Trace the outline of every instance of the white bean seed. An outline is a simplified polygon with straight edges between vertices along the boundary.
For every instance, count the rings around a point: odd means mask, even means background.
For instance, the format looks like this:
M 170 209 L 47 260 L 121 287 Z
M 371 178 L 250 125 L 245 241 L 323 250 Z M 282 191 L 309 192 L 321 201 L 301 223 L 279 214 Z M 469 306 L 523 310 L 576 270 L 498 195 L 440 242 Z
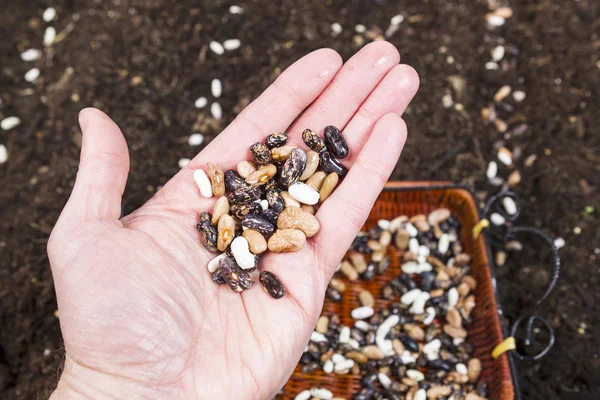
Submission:
M 54 41 L 56 37 L 56 30 L 54 27 L 50 26 L 48 27 L 47 27 L 44 33 L 43 42 L 44 46 L 49 46 L 54 43 Z
M 448 233 L 444 233 L 440 236 L 438 244 L 438 250 L 440 254 L 444 254 L 448 251 L 450 242 Z
M 501 214 L 497 213 L 492 213 L 490 217 L 490 221 L 495 225 L 500 226 L 505 224 L 506 222 L 506 220 Z
M 318 332 L 314 331 L 311 335 L 311 339 L 310 340 L 314 342 L 328 342 L 328 339 L 322 334 Z
M 206 97 L 200 97 L 195 101 L 194 106 L 199 109 L 200 109 L 204 108 L 207 104 L 207 100 Z
M 421 294 L 422 292 L 420 289 L 416 288 L 407 292 L 402 296 L 400 300 L 402 304 L 409 305 L 413 303 Z
M 211 113 L 214 119 L 219 120 L 222 118 L 222 109 L 219 103 L 217 102 L 215 102 L 211 104 Z
M 346 359 L 343 355 L 336 353 L 335 355 L 334 353 L 331 359 L 332 360 L 334 364 L 338 364 L 343 362 L 347 360 Z
M 223 47 L 220 43 L 215 41 L 211 41 L 209 45 L 210 49 L 216 54 L 218 55 L 222 55 L 224 52 L 225 51 Z
M 366 322 L 361 320 L 357 320 L 354 325 L 354 327 L 362 331 L 367 332 L 368 332 L 371 327 L 371 325 L 370 324 Z
M 430 255 L 430 250 L 427 246 L 421 245 L 420 245 L 417 252 L 417 255 L 426 256 Z
M 213 195 L 212 189 L 212 185 L 208 177 L 202 169 L 198 169 L 193 172 L 193 177 L 195 181 L 198 186 L 203 197 L 207 198 L 211 198 Z
M 448 304 L 449 308 L 455 307 L 458 302 L 459 296 L 457 289 L 454 287 L 449 289 L 447 293 L 448 297 Z
M 21 54 L 21 59 L 26 62 L 28 62 L 35 61 L 40 59 L 42 55 L 42 53 L 40 50 L 32 48 L 27 50 L 22 53 Z
M 229 39 L 225 41 L 224 40 L 223 45 L 224 49 L 228 51 L 231 51 L 239 48 L 241 44 L 241 41 L 238 39 Z
M 329 373 L 333 372 L 334 368 L 334 363 L 330 360 L 329 360 L 325 362 L 323 366 L 323 370 L 325 373 Z
M 358 341 L 356 339 L 352 338 L 350 338 L 348 342 L 348 345 L 352 348 L 357 350 L 360 349 L 360 345 Z
M 466 365 L 462 363 L 457 363 L 455 368 L 457 372 L 463 375 L 467 375 L 468 371 Z
M 1 164 L 5 163 L 8 159 L 8 153 L 6 148 L 5 145 L 1 144 L 0 145 L 0 164 Z
M 0 122 L 0 126 L 3 130 L 7 131 L 12 129 L 18 126 L 21 122 L 20 118 L 19 118 L 15 116 L 11 116 L 6 118 L 5 118 L 1 121 Z
M 219 261 L 227 256 L 228 255 L 224 253 L 214 258 L 210 261 L 209 262 L 207 266 L 208 270 L 210 273 L 214 273 L 220 266 L 219 265 Z
M 513 97 L 516 102 L 522 102 L 526 97 L 526 96 L 525 92 L 521 91 L 516 91 L 514 92 L 513 93 Z
M 513 198 L 509 197 L 504 197 L 502 201 L 504 208 L 506 211 L 508 215 L 515 215 L 517 212 L 517 207 L 516 203 Z
M 438 339 L 434 339 L 427 343 L 423 346 L 423 351 L 424 353 L 437 352 L 440 350 L 441 346 L 441 341 Z
M 43 14 L 43 20 L 46 22 L 51 22 L 56 16 L 56 9 L 52 7 L 50 7 L 46 9 Z
M 419 243 L 417 239 L 413 237 L 409 241 L 409 251 L 415 254 L 417 254 L 419 250 Z
M 212 95 L 216 98 L 218 98 L 221 96 L 222 92 L 222 82 L 218 79 L 213 79 L 211 82 L 211 91 Z
M 37 68 L 32 68 L 26 73 L 24 77 L 27 82 L 33 82 L 38 78 L 40 74 L 40 70 Z
M 349 327 L 345 326 L 341 328 L 339 338 L 339 342 L 343 344 L 349 343 L 348 342 L 350 338 L 351 332 L 351 331 Z
M 419 268 L 419 264 L 413 261 L 411 261 L 404 263 L 401 267 L 402 271 L 407 274 L 416 274 Z
M 188 144 L 191 146 L 198 146 L 202 144 L 204 140 L 204 139 L 203 135 L 199 133 L 197 133 L 190 135 L 190 137 L 188 139 Z
M 497 174 L 498 170 L 498 166 L 496 162 L 494 161 L 490 161 L 488 165 L 488 167 L 486 173 L 487 178 L 490 179 L 490 180 L 495 178 Z
M 391 384 L 392 383 L 391 380 L 386 374 L 382 373 L 378 373 L 378 379 L 382 386 L 387 389 Z
M 365 319 L 371 317 L 374 313 L 374 311 L 372 307 L 368 306 L 362 306 L 364 307 L 359 307 L 352 310 L 351 313 L 351 317 L 354 319 Z
M 334 365 L 334 371 L 338 372 L 352 368 L 355 364 L 356 363 L 352 360 L 344 360 L 344 361 Z
M 390 23 L 395 26 L 400 25 L 404 20 L 404 16 L 400 14 L 398 14 L 391 18 Z
M 425 318 L 423 320 L 423 324 L 425 325 L 429 325 L 432 323 L 436 316 L 436 312 L 434 308 L 432 307 L 428 307 L 425 311 L 427 314 Z
M 233 6 L 230 6 L 229 11 L 230 13 L 235 15 L 236 14 L 243 14 L 244 12 L 243 8 L 239 6 L 235 5 L 231 5 Z
M 333 396 L 332 392 L 327 389 L 323 388 L 312 388 L 314 389 L 310 389 L 310 393 L 312 396 L 322 400 L 328 400 L 333 398 Z
M 492 59 L 496 62 L 501 61 L 505 54 L 505 50 L 504 46 L 498 45 L 500 46 L 496 46 L 492 51 Z
M 413 369 L 410 369 L 406 371 L 406 376 L 418 382 L 422 381 L 425 377 L 423 373 L 417 370 Z
M 309 390 L 305 390 L 301 392 L 293 399 L 296 400 L 308 400 L 311 398 L 311 394 Z
M 504 25 L 504 23 L 507 21 L 503 17 L 495 15 L 491 15 L 487 20 L 489 25 L 493 27 L 498 27 Z
M 319 192 L 315 190 L 311 187 L 301 182 L 297 182 L 288 187 L 288 192 L 292 198 L 303 204 L 310 205 L 316 204 L 319 200 L 320 196 Z
M 418 231 L 416 227 L 409 222 L 407 222 L 405 226 L 405 228 L 411 238 L 415 238 L 418 234 Z
M 191 160 L 187 158 L 181 158 L 178 162 L 178 164 L 179 168 L 183 168 L 189 164 Z
M 389 230 L 390 228 L 390 222 L 389 220 L 381 219 L 377 222 L 378 227 L 383 230 Z
M 413 400 L 427 400 L 427 395 L 425 389 L 420 389 L 416 391 L 413 397 Z
M 242 236 L 239 236 L 232 241 L 230 246 L 231 250 L 236 262 L 241 268 L 245 270 L 254 268 L 255 264 L 255 256 L 250 251 L 248 242 L 246 238 Z

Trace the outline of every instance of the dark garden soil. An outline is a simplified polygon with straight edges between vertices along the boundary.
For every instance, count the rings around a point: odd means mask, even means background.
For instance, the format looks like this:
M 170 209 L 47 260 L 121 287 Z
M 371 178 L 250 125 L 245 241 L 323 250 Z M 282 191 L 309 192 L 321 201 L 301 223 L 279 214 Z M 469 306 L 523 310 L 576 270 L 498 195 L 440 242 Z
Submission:
M 471 1 L 372 1 L 240 1 L 244 15 L 229 14 L 230 2 L 212 1 L 201 2 L 156 0 L 57 0 L 13 2 L 3 1 L 0 13 L 0 120 L 14 114 L 22 119 L 21 125 L 7 132 L 0 130 L 0 144 L 7 146 L 9 157 L 0 169 L 0 399 L 46 399 L 55 387 L 64 355 L 52 279 L 46 252 L 47 238 L 71 190 L 77 169 L 81 136 L 77 123 L 77 112 L 87 105 L 103 109 L 119 124 L 129 142 L 132 167 L 124 200 L 127 211 L 140 206 L 177 171 L 179 158 L 192 156 L 199 150 L 187 144 L 187 137 L 195 131 L 203 132 L 206 144 L 287 66 L 311 50 L 325 46 L 334 48 L 346 59 L 361 46 L 353 26 L 363 24 L 369 31 L 358 36 L 365 38 L 378 29 L 385 32 L 393 15 L 402 14 L 406 17 L 390 40 L 400 49 L 403 61 L 415 67 L 421 78 L 421 90 L 406 114 L 410 138 L 393 179 L 445 180 L 473 185 L 483 199 L 501 189 L 488 183 L 484 175 L 488 162 L 495 159 L 502 135 L 491 125 L 485 126 L 479 114 L 502 84 L 524 91 L 528 97 L 518 104 L 511 100 L 510 127 L 526 122 L 528 129 L 508 141 L 523 180 L 514 189 L 524 202 L 521 223 L 542 227 L 553 236 L 564 238 L 562 275 L 556 290 L 540 312 L 556 330 L 556 345 L 542 361 L 519 364 L 524 398 L 600 398 L 600 228 L 600 131 L 598 127 L 600 88 L 600 5 L 592 0 L 570 1 L 537 0 L 511 4 L 515 15 L 492 33 L 486 26 L 487 3 Z M 513 318 L 543 291 L 550 278 L 548 266 L 532 246 L 540 244 L 523 237 L 524 251 L 509 253 L 509 262 L 498 269 L 500 291 L 507 316 Z M 51 4 L 59 13 L 53 24 L 59 32 L 73 28 L 66 37 L 47 50 L 40 61 L 24 63 L 18 54 L 30 47 L 40 48 L 46 25 L 40 15 Z M 217 76 L 223 81 L 223 121 L 212 120 L 209 109 L 197 110 L 193 103 L 201 94 L 210 98 L 210 81 Z M 485 69 L 485 65 L 500 37 L 516 58 L 507 71 Z M 218 57 L 208 49 L 208 42 L 238 37 L 242 42 L 241 48 Z M 24 73 L 35 65 L 42 74 L 33 84 L 24 81 Z M 447 92 L 463 107 L 442 107 L 442 96 Z M 333 38 L 331 24 L 339 22 L 344 30 Z M 537 160 L 527 168 L 524 159 L 537 154 Z M 510 171 L 500 169 L 505 179 Z

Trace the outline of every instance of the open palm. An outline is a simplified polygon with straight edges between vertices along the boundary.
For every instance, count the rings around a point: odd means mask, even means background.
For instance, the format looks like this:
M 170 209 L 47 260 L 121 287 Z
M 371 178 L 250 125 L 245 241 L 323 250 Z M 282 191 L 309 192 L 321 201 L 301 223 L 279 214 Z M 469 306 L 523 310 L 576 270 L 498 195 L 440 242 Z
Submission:
M 399 52 L 387 42 L 375 42 L 363 48 L 343 66 L 340 56 L 330 49 L 317 50 L 293 64 L 214 140 L 140 209 L 119 220 L 122 195 L 130 166 L 126 143 L 117 126 L 102 112 L 88 108 L 79 114 L 84 138 L 79 172 L 73 192 L 52 234 L 48 248 L 55 282 L 66 351 L 65 369 L 54 398 L 146 398 L 269 399 L 284 385 L 307 343 L 321 309 L 327 284 L 347 248 L 367 217 L 371 207 L 398 160 L 406 137 L 406 127 L 400 116 L 418 88 L 418 77 L 412 68 L 399 64 Z M 286 297 L 276 301 L 258 287 L 237 295 L 226 286 L 213 283 L 205 265 L 215 256 L 204 248 L 194 226 L 201 211 L 212 211 L 215 199 L 202 198 L 192 176 L 195 168 L 205 168 L 207 162 L 219 163 L 224 171 L 249 158 L 248 146 L 274 132 L 289 132 L 290 144 L 302 144 L 300 134 L 305 127 L 320 133 L 327 124 L 342 128 L 351 152 L 345 163 L 351 172 L 317 212 L 322 229 L 299 253 L 267 254 L 261 258 L 260 269 L 275 272 L 286 287 Z

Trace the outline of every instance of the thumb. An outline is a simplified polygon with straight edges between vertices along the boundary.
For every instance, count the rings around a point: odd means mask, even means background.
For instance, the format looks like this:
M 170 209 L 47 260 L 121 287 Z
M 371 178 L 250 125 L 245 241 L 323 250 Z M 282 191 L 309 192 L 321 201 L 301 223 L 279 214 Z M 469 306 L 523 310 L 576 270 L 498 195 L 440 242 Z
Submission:
M 69 200 L 61 216 L 61 222 L 71 226 L 87 222 L 100 220 L 105 221 L 117 221 L 121 213 L 121 200 L 125 187 L 130 166 L 127 144 L 118 126 L 105 113 L 93 108 L 86 108 L 79 113 L 79 122 L 83 135 L 82 145 L 79 168 L 75 184 Z

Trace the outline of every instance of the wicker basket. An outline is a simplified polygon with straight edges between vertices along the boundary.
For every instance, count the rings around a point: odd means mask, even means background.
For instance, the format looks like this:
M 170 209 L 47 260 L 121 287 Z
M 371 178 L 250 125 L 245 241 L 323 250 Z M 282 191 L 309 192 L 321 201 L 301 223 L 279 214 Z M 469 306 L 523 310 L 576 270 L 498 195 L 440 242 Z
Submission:
M 473 320 L 467 341 L 475 347 L 473 356 L 481 359 L 483 368 L 480 379 L 488 384 L 490 399 L 497 400 L 515 399 L 515 392 L 508 355 L 504 354 L 494 361 L 491 356 L 492 349 L 504 339 L 502 324 L 498 312 L 495 282 L 492 278 L 486 245 L 482 235 L 474 241 L 471 232 L 480 219 L 479 211 L 472 193 L 465 188 L 435 183 L 422 183 L 390 182 L 377 200 L 364 227 L 369 229 L 380 219 L 391 219 L 399 215 L 414 215 L 429 212 L 440 207 L 447 207 L 462 225 L 461 240 L 465 252 L 472 256 L 471 271 L 478 284 L 475 294 L 476 298 L 476 306 L 472 313 Z M 304 389 L 315 387 L 323 387 L 332 391 L 334 395 L 351 400 L 361 389 L 359 376 L 326 374 L 320 369 L 307 374 L 300 371 L 298 366 L 286 385 L 283 399 L 292 399 Z M 361 289 L 367 289 L 376 295 L 378 308 L 389 306 L 392 301 L 379 299 L 379 293 L 386 282 L 400 273 L 399 253 L 391 254 L 392 263 L 386 273 L 378 276 L 371 282 L 349 282 L 345 279 L 346 287 L 342 303 L 336 303 L 326 300 L 322 314 L 329 315 L 336 312 L 344 325 L 352 326 L 354 321 L 350 316 L 350 311 L 359 306 L 357 295 Z

